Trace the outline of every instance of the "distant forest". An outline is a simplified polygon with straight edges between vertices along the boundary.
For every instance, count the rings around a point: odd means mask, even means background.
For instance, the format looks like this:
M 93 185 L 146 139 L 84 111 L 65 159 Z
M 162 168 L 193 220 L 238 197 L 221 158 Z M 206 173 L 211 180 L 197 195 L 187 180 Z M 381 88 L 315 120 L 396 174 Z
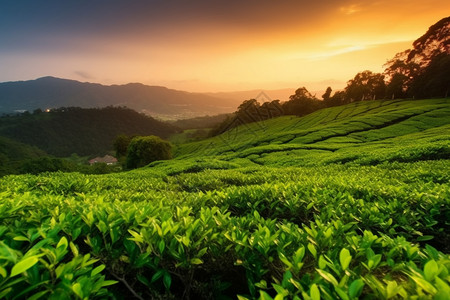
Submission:
M 0 117 L 0 175 L 20 172 L 20 168 L 25 162 L 49 156 L 59 157 L 82 156 L 92 157 L 97 155 L 102 156 L 113 150 L 113 142 L 118 135 L 123 134 L 130 136 L 143 135 L 154 135 L 165 138 L 181 130 L 173 125 L 159 121 L 153 118 L 124 107 L 109 107 L 98 109 L 85 109 L 73 107 L 63 108 L 53 109 L 47 112 L 38 109 L 31 113 L 25 113 Z M 47 160 L 39 163 L 53 166 L 59 162 Z M 73 169 L 68 166 L 59 166 L 63 169 Z
M 111 150 L 114 139 L 118 134 L 135 135 L 155 135 L 166 138 L 179 130 L 174 126 L 159 121 L 130 109 L 122 107 L 110 107 L 99 109 L 85 109 L 72 107 L 66 108 L 53 109 L 48 112 L 44 112 L 39 109 L 30 114 L 26 113 L 19 115 L 0 118 L 0 135 L 19 142 L 37 147 L 49 154 L 62 157 L 69 156 L 75 153 L 82 156 L 89 155 L 101 155 Z

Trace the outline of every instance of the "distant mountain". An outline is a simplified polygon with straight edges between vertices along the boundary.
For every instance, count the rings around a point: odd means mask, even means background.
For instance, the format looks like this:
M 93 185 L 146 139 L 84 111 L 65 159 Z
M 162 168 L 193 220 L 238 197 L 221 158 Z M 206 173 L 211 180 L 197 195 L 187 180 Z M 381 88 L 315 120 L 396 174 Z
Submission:
M 37 111 L 31 114 L 23 114 L 0 118 L 0 138 L 2 137 L 39 148 L 49 154 L 61 157 L 67 157 L 74 153 L 83 156 L 102 155 L 113 149 L 113 143 L 118 134 L 125 134 L 129 136 L 138 135 L 155 135 L 165 138 L 179 131 L 176 127 L 149 117 L 127 108 L 113 107 L 98 109 L 66 108 L 53 110 L 47 113 Z
M 294 88 L 284 88 L 286 89 L 266 90 L 255 90 L 241 91 L 225 92 L 207 93 L 207 95 L 223 99 L 231 99 L 235 101 L 239 104 L 243 102 L 244 100 L 255 99 L 262 103 L 267 101 L 276 100 L 286 101 L 289 100 L 289 96 L 294 94 L 296 89 Z
M 157 117 L 165 117 L 171 119 L 182 118 L 233 112 L 240 102 L 226 97 L 220 97 L 199 93 L 192 93 L 155 86 L 149 86 L 138 83 L 133 83 L 122 85 L 113 85 L 109 86 L 92 83 L 83 83 L 78 81 L 49 77 L 44 77 L 35 80 L 0 83 L 0 113 L 10 113 L 16 111 L 32 111 L 39 108 L 44 110 L 48 108 L 70 107 L 97 108 L 109 106 L 126 106 L 135 110 Z

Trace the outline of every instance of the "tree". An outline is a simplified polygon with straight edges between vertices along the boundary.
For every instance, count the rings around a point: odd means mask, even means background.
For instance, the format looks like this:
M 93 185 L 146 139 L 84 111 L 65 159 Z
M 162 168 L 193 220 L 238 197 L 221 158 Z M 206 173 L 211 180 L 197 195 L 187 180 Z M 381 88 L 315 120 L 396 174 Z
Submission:
M 442 66 L 447 64 L 450 53 L 450 17 L 446 17 L 430 27 L 425 34 L 413 42 L 412 48 L 398 53 L 384 65 L 385 69 L 384 73 L 389 81 L 388 88 L 388 92 L 395 97 L 397 97 L 393 91 L 400 92 L 400 87 L 403 93 L 407 92 L 411 97 L 430 97 L 440 95 L 448 94 L 446 80 L 448 74 Z
M 433 59 L 427 67 L 426 69 L 422 71 L 420 75 L 416 76 L 412 81 L 410 85 L 409 92 L 413 96 L 421 98 L 432 97 L 448 97 L 450 90 L 450 55 L 441 54 Z
M 172 159 L 172 146 L 169 142 L 165 141 L 160 138 L 156 136 L 139 136 L 133 138 L 130 143 L 128 147 L 127 154 L 126 165 L 128 169 L 132 169 L 142 167 L 154 161 Z
M 352 101 L 356 101 L 378 99 L 384 98 L 385 94 L 386 86 L 384 80 L 384 75 L 380 73 L 374 73 L 368 70 L 361 72 L 356 74 L 352 80 L 348 81 L 346 89 L 345 89 L 347 97 Z
M 407 88 L 406 84 L 409 80 L 409 79 L 406 75 L 399 73 L 394 73 L 389 83 L 387 84 L 386 89 L 386 95 L 391 98 L 394 99 L 401 98 L 405 98 L 407 94 L 407 92 L 406 94 Z
M 325 92 L 322 96 L 322 98 L 326 106 L 331 106 L 330 103 L 330 101 L 332 89 L 331 87 L 328 87 Z
M 292 115 L 302 116 L 313 112 L 323 107 L 323 102 L 317 99 L 304 87 L 303 87 L 296 90 L 294 95 L 291 95 L 289 101 L 283 103 L 283 109 L 285 114 Z
M 56 171 L 68 172 L 77 171 L 77 165 L 66 160 L 61 158 L 45 157 L 40 158 L 34 159 L 23 162 L 20 168 L 20 172 L 23 173 L 36 174 L 44 172 L 58 172 Z
M 260 121 L 262 120 L 262 116 L 260 114 L 260 103 L 255 99 L 248 99 L 250 100 L 246 100 L 241 104 L 240 104 L 236 112 L 236 115 L 239 120 L 244 123 L 248 123 Z
M 347 103 L 347 97 L 345 91 L 338 91 L 329 99 L 328 104 L 328 106 L 337 106 L 342 105 Z
M 281 116 L 283 115 L 283 110 L 281 105 L 280 100 L 273 100 L 269 102 L 264 102 L 260 107 L 260 114 L 261 116 L 264 120 Z
M 131 141 L 131 138 L 128 136 L 123 134 L 119 134 L 114 141 L 113 145 L 116 152 L 116 157 L 119 159 L 126 156 L 128 147 Z

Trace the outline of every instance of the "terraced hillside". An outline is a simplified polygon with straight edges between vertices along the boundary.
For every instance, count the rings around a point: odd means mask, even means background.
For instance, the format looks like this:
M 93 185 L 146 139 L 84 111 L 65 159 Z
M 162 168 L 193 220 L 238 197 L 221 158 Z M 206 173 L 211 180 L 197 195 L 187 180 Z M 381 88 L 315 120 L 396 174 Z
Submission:
M 450 294 L 450 213 L 449 100 L 427 100 L 423 101 L 376 101 L 359 103 L 323 110 L 302 118 L 286 117 L 244 126 L 209 140 L 178 146 L 176 159 L 156 162 L 144 168 L 129 172 L 96 176 L 74 173 L 10 176 L 0 179 L 0 298 L 13 299 L 310 299 L 447 299 Z
M 261 165 L 277 165 L 290 166 L 321 165 L 331 163 L 339 163 L 354 162 L 358 164 L 375 164 L 385 161 L 410 161 L 449 158 L 450 154 L 448 145 L 450 133 L 450 103 L 448 99 L 408 101 L 403 100 L 358 102 L 352 104 L 321 110 L 304 117 L 284 117 L 258 123 L 248 124 L 234 129 L 213 139 L 181 146 L 177 151 L 180 158 L 212 155 L 228 161 L 244 158 Z

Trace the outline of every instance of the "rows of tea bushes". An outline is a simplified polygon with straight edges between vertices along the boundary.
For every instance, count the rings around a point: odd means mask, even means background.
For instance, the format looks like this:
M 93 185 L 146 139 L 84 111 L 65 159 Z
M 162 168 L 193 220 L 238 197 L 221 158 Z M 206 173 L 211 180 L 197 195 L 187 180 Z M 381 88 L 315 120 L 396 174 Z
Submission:
M 245 160 L 230 162 L 204 158 L 200 160 L 175 160 L 169 163 L 156 163 L 152 167 L 125 173 L 96 176 L 73 173 L 11 176 L 0 179 L 0 299 L 149 299 L 153 298 L 194 299 L 394 299 L 448 299 L 450 292 L 449 222 L 450 218 L 449 160 L 437 160 L 412 163 L 381 164 L 373 166 L 337 165 L 281 168 L 260 166 Z
M 384 162 L 402 162 L 426 160 L 448 159 L 450 155 L 449 145 L 450 141 L 450 101 L 446 99 L 434 99 L 432 100 L 409 101 L 399 100 L 358 102 L 347 105 L 320 110 L 304 117 L 283 117 L 256 123 L 247 124 L 229 131 L 217 137 L 199 142 L 185 144 L 178 147 L 177 152 L 179 158 L 207 156 L 229 160 L 246 158 L 260 165 L 299 166 L 325 165 L 331 163 L 347 163 L 352 162 L 358 165 L 373 165 Z

